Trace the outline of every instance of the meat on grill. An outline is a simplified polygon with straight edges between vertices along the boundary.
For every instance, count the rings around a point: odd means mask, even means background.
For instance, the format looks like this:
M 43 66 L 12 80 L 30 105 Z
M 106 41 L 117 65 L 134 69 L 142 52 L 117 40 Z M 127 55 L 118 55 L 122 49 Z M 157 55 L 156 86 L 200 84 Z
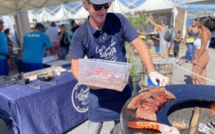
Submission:
M 149 87 L 149 91 L 143 92 L 138 95 L 132 99 L 130 103 L 128 104 L 127 108 L 133 110 L 137 109 L 136 112 L 136 118 L 146 120 L 153 121 L 157 121 L 156 113 L 159 108 L 160 107 L 168 101 L 168 100 L 172 100 L 176 99 L 174 95 L 168 91 L 163 87 L 162 88 L 158 87 Z
M 155 95 L 153 95 L 153 99 L 154 98 L 159 101 L 160 101 L 161 105 L 165 103 L 166 101 L 167 103 L 167 95 L 164 93 L 159 93 Z
M 156 113 L 151 109 L 149 109 L 151 108 L 146 106 L 140 105 L 137 109 L 136 114 L 136 118 L 139 119 L 147 120 L 152 121 L 157 121 Z
M 140 105 L 141 101 L 145 99 L 150 97 L 151 95 L 151 93 L 149 92 L 143 92 L 139 94 L 131 100 L 127 107 L 128 109 L 132 110 L 136 110 L 139 105 Z
M 152 97 L 145 99 L 144 102 L 152 104 L 158 107 L 162 106 L 161 105 L 161 102 L 159 100 L 155 99 Z

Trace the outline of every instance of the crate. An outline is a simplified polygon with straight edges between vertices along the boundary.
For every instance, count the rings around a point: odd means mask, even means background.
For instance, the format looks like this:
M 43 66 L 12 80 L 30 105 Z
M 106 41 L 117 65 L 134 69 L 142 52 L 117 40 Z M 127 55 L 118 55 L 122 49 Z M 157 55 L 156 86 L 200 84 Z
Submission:
M 169 84 L 173 83 L 172 82 L 173 66 L 174 61 L 175 63 L 175 59 L 173 58 L 167 58 L 155 57 L 151 60 L 153 60 L 154 68 L 155 66 L 156 71 L 165 76 L 169 78 Z M 148 81 L 147 83 L 148 73 L 145 65 L 143 65 L 143 71 L 141 79 L 142 83 L 141 85 L 143 88 L 144 89 L 148 87 Z
M 97 59 L 79 59 L 79 74 L 78 83 L 90 86 L 108 89 L 111 89 L 119 91 L 123 91 L 124 88 L 128 82 L 129 74 L 131 66 L 131 64 L 129 63 L 120 62 L 103 60 Z

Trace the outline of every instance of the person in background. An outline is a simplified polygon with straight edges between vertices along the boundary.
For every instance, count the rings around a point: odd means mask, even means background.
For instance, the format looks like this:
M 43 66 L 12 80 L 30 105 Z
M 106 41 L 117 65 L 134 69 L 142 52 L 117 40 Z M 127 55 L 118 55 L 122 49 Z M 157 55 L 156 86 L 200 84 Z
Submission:
M 181 33 L 179 30 L 176 35 L 173 39 L 170 45 L 174 44 L 173 51 L 174 57 L 178 59 L 179 59 L 179 46 L 181 42 Z
M 80 26 L 76 24 L 78 23 L 74 22 L 76 21 L 72 19 L 70 21 L 71 26 L 71 30 L 73 34 L 74 34 L 74 33 Z
M 10 37 L 9 38 L 10 33 L 10 29 L 8 28 L 4 30 L 4 32 L 7 38 L 8 46 L 8 52 L 9 56 L 12 56 L 13 54 L 13 45 L 12 47 L 13 43 Z M 8 61 L 9 65 L 9 69 L 14 69 L 15 66 L 14 61 L 12 58 L 9 58 Z
M 46 48 L 48 48 L 52 49 L 51 47 L 51 43 L 49 38 L 45 33 L 44 35 L 45 29 L 45 28 L 43 24 L 39 23 L 38 22 L 35 26 L 35 30 L 27 34 L 23 37 L 23 46 L 22 61 L 24 65 L 25 71 L 26 72 L 28 72 L 44 68 L 42 61 L 42 59 L 44 56 L 44 52 Z
M 9 67 L 7 59 L 8 55 L 8 49 L 7 38 L 5 34 L 3 33 L 4 25 L 3 25 L 4 23 L 1 19 L 0 21 L 0 76 L 4 75 L 8 76 L 9 74 Z
M 197 19 L 194 19 L 192 23 L 192 26 L 189 26 L 187 29 L 183 42 L 183 44 L 186 44 L 187 48 L 186 52 L 185 57 L 184 59 L 180 60 L 180 64 L 191 62 L 192 62 L 194 58 L 195 46 L 193 44 L 195 40 L 196 40 L 199 35 L 201 31 L 198 27 L 197 24 Z
M 168 55 L 170 55 L 170 51 L 174 49 L 174 44 L 173 40 L 175 36 L 175 31 L 173 26 L 171 25 L 170 29 L 171 31 L 172 38 L 170 42 L 168 42 Z M 172 42 L 173 42 L 173 43 L 172 44 Z
M 20 52 L 20 43 L 18 38 L 17 35 L 16 31 L 15 30 L 13 35 L 13 33 L 10 33 L 10 36 L 9 36 L 12 41 L 12 51 L 13 55 L 18 56 L 19 56 Z
M 139 38 L 136 30 L 122 14 L 114 13 L 107 13 L 109 8 L 111 4 L 114 0 L 82 0 L 84 8 L 89 12 L 89 16 L 86 22 L 82 26 L 77 29 L 72 38 L 71 57 L 71 62 L 72 66 L 71 70 L 75 78 L 78 80 L 79 77 L 78 72 L 81 71 L 79 67 L 79 59 L 83 59 L 86 55 L 88 59 L 93 59 L 91 58 L 106 60 L 122 62 L 127 62 L 126 55 L 126 51 L 124 43 L 126 41 L 131 43 L 136 49 L 139 54 L 142 61 L 145 65 L 152 81 L 157 85 L 156 79 L 160 81 L 160 86 L 165 86 L 168 82 L 168 78 L 156 72 L 147 46 L 143 40 Z M 120 121 L 120 113 L 124 104 L 131 96 L 132 90 L 130 84 L 127 84 L 123 91 L 119 92 L 114 90 L 104 89 L 99 88 L 90 86 L 89 101 L 88 117 L 89 121 L 88 128 L 88 134 L 99 134 L 102 128 L 103 122 L 108 121 L 114 121 L 115 123 L 114 127 L 110 133 L 117 134 L 121 134 Z
M 63 23 L 60 28 L 60 30 L 58 38 L 60 40 L 60 44 L 61 54 L 60 59 L 65 60 L 65 58 L 69 51 L 70 43 L 70 39 L 71 41 L 70 37 L 71 38 L 66 30 L 66 27 Z
M 156 23 L 148 17 L 147 18 L 151 24 L 157 28 L 159 33 L 160 45 L 160 53 L 162 57 L 164 55 L 165 58 L 168 58 L 168 50 L 167 52 L 168 48 L 168 43 L 164 38 L 164 36 L 167 30 L 168 30 L 167 23 L 167 19 L 166 17 L 162 17 L 161 24 L 158 24 Z
M 154 41 L 154 45 L 157 58 L 158 57 L 160 57 L 160 53 L 159 46 L 160 45 L 159 41 L 160 39 L 159 38 L 159 34 L 158 33 L 156 34 L 151 36 L 152 40 Z M 156 30 L 157 32 L 157 29 Z
M 59 56 L 60 54 L 60 46 L 58 36 L 58 30 L 56 26 L 56 23 L 55 22 L 51 22 L 50 27 L 46 30 L 45 34 L 49 36 L 47 37 L 49 37 L 52 44 L 52 48 L 53 52 L 49 52 L 52 54 L 50 55 L 55 55 Z
M 8 49 L 9 51 L 9 55 L 12 55 L 12 45 L 13 43 L 9 36 L 10 34 L 10 29 L 8 28 L 4 30 L 4 32 L 7 38 Z
M 207 17 L 203 17 L 197 20 L 197 27 L 201 29 L 201 33 L 200 33 L 198 38 L 194 41 L 194 45 L 196 48 L 194 59 L 192 62 L 193 66 L 192 70 L 195 74 L 191 74 L 193 75 L 191 76 L 193 84 L 205 85 L 207 81 L 206 80 L 207 74 L 207 72 L 206 67 L 210 59 L 209 52 L 208 54 L 208 49 L 211 39 L 211 32 L 208 28 L 210 25 L 210 19 Z M 203 78 L 199 77 L 200 76 L 194 75 L 197 74 L 201 76 L 205 78 Z

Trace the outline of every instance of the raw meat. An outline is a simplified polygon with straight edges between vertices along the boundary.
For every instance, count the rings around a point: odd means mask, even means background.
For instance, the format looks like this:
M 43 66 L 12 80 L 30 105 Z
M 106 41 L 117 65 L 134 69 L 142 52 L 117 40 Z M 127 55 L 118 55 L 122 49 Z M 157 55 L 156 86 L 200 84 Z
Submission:
M 141 101 L 151 96 L 152 95 L 148 92 L 143 92 L 141 93 L 132 99 L 128 105 L 127 108 L 131 110 L 135 110 L 140 104 Z
M 136 114 L 136 118 L 139 119 L 147 120 L 152 121 L 157 121 L 157 118 L 155 112 L 150 110 L 147 108 L 141 105 L 137 108 Z
M 146 99 L 145 98 L 144 102 L 152 104 L 158 107 L 162 106 L 161 105 L 161 102 L 158 100 L 151 97 Z

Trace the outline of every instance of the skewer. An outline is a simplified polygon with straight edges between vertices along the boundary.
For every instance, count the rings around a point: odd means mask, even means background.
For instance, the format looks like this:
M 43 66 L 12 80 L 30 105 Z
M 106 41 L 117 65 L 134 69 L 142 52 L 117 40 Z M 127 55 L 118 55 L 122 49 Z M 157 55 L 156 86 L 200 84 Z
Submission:
M 188 134 L 196 134 L 198 130 L 199 121 L 200 117 L 200 113 L 201 111 L 200 107 L 195 107 L 194 110 L 194 112 L 191 120 L 190 127 Z

